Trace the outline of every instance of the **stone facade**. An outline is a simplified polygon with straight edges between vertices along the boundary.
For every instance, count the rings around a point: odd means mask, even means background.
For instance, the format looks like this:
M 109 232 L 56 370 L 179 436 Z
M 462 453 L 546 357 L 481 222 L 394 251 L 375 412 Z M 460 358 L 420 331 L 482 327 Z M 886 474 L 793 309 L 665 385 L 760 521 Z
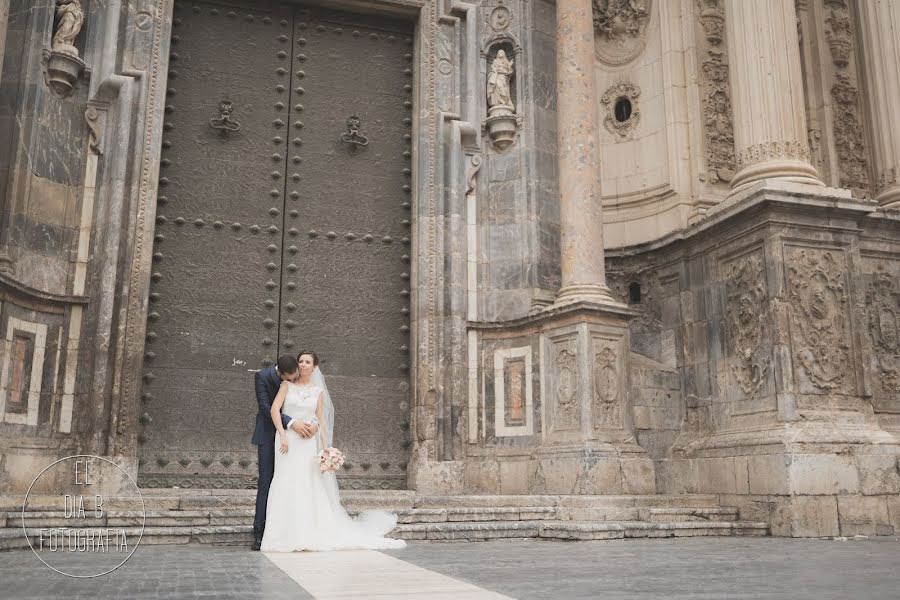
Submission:
M 355 466 L 368 473 L 402 467 L 407 487 L 425 493 L 716 494 L 781 535 L 807 536 L 897 533 L 900 521 L 900 216 L 897 211 L 898 74 L 886 57 L 896 55 L 900 2 L 851 0 L 630 0 L 374 0 L 355 20 L 400 19 L 410 24 L 407 117 L 397 124 L 409 141 L 402 200 L 410 216 L 403 220 L 405 329 L 405 464 Z M 180 11 L 208 9 L 223 19 L 263 19 L 297 10 L 291 2 L 137 0 L 61 2 L 0 2 L 0 206 L 0 487 L 21 491 L 55 458 L 77 453 L 103 454 L 123 465 L 145 485 L 203 481 L 212 486 L 254 485 L 255 464 L 240 452 L 222 451 L 197 460 L 184 446 L 184 461 L 148 454 L 156 472 L 141 463 L 145 426 L 154 420 L 152 382 L 152 277 L 162 277 L 158 202 L 171 112 L 181 103 L 176 82 Z M 351 140 L 374 139 L 378 120 L 358 120 Z M 237 379 L 259 366 L 228 359 Z M 247 436 L 254 408 L 247 374 Z M 332 3 L 352 14 L 360 2 Z M 361 230 L 346 242 L 366 241 Z

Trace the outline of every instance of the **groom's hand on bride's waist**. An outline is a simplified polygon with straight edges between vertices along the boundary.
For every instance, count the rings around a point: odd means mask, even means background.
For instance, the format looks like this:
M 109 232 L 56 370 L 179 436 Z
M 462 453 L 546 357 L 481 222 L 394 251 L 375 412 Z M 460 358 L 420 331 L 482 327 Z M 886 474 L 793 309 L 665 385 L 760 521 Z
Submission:
M 311 437 L 316 433 L 317 429 L 316 425 L 295 420 L 291 425 L 291 429 L 295 431 L 299 435 L 303 438 L 307 438 Z

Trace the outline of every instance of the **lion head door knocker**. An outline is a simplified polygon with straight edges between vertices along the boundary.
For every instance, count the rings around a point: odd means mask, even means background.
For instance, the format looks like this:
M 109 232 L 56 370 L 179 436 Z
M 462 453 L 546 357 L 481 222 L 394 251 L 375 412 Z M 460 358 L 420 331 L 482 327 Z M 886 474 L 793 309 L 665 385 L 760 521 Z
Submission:
M 348 145 L 347 149 L 351 155 L 355 155 L 361 147 L 367 146 L 369 142 L 368 138 L 360 131 L 361 121 L 358 116 L 354 115 L 347 119 L 347 131 L 341 134 L 340 138 L 342 142 Z
M 232 118 L 233 106 L 232 102 L 228 100 L 224 100 L 219 103 L 218 109 L 219 115 L 210 119 L 209 123 L 212 128 L 218 130 L 223 139 L 231 133 L 239 131 L 241 126 L 240 123 Z

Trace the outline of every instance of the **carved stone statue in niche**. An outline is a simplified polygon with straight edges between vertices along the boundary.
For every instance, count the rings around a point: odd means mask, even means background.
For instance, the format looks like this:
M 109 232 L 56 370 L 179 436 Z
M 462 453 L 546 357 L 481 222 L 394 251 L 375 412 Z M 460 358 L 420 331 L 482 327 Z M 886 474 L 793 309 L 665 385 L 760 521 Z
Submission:
M 511 114 L 514 110 L 514 103 L 511 97 L 510 81 L 514 72 L 514 61 L 507 58 L 505 50 L 500 49 L 491 64 L 491 72 L 488 77 L 487 86 L 487 97 L 490 115 L 499 114 L 501 110 Z
M 52 91 L 62 98 L 69 95 L 73 89 L 85 66 L 74 43 L 83 26 L 85 15 L 79 0 L 56 0 L 56 10 L 57 22 L 50 49 L 44 51 L 45 81 Z
M 488 116 L 484 123 L 494 148 L 503 151 L 514 143 L 519 126 L 518 116 L 516 116 L 511 83 L 514 77 L 515 61 L 509 58 L 505 49 L 499 48 L 490 64 L 490 70 L 486 85 L 486 97 L 488 109 Z
M 57 4 L 56 13 L 58 20 L 57 26 L 52 41 L 52 49 L 56 51 L 69 51 L 77 56 L 78 52 L 74 48 L 74 42 L 82 27 L 84 19 L 84 12 L 79 0 L 57 0 Z

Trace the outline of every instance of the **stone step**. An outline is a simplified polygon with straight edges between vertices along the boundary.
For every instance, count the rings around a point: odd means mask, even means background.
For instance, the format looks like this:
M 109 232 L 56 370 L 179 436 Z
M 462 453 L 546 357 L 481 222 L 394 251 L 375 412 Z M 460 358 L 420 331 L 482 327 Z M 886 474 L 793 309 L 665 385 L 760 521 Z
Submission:
M 179 510 L 185 511 L 236 508 L 253 509 L 255 505 L 255 491 L 253 495 L 211 495 L 189 496 L 163 495 L 159 496 L 144 495 L 143 498 L 136 496 L 104 497 L 104 509 L 127 510 Z M 413 507 L 412 497 L 390 497 L 362 496 L 341 492 L 342 500 L 346 507 L 401 509 Z M 33 511 L 61 511 L 63 507 L 63 496 L 37 496 L 31 495 L 28 500 L 28 510 Z M 0 497 L 0 512 L 21 512 L 24 498 Z
M 718 496 L 703 494 L 686 494 L 684 495 L 503 495 L 456 495 L 452 496 L 434 495 L 416 495 L 414 507 L 418 508 L 513 506 L 553 506 L 572 511 L 585 508 L 604 509 L 608 510 L 613 508 L 668 507 L 672 508 L 687 507 L 719 507 Z
M 739 519 L 739 509 L 732 507 L 715 507 L 675 508 L 655 507 L 647 509 L 641 509 L 639 513 L 641 521 L 660 522 L 733 522 Z
M 580 496 L 548 495 L 466 495 L 448 496 L 418 495 L 409 491 L 390 491 L 348 490 L 341 492 L 343 504 L 348 509 L 383 508 L 397 511 L 405 509 L 452 509 L 554 507 L 559 510 L 558 518 L 566 520 L 643 520 L 647 518 L 644 509 L 655 508 L 718 508 L 717 497 L 710 495 Z M 242 509 L 253 509 L 255 505 L 255 490 L 199 490 L 153 489 L 144 491 L 143 497 L 135 496 L 104 497 L 104 508 L 108 510 L 187 511 Z M 31 495 L 28 499 L 28 511 L 60 511 L 64 508 L 62 496 L 43 496 Z M 24 496 L 0 496 L 0 513 L 21 513 Z
M 77 520 L 78 526 L 93 527 L 117 527 L 140 526 L 143 520 L 141 515 L 146 514 L 145 526 L 152 527 L 223 525 L 252 525 L 255 510 L 251 508 L 233 508 L 229 509 L 199 510 L 149 510 L 144 513 L 139 510 L 107 510 L 101 518 L 92 518 L 88 512 L 86 518 Z M 557 519 L 557 509 L 553 507 L 486 507 L 482 508 L 402 509 L 391 510 L 398 516 L 398 523 L 477 521 L 508 521 Z M 24 515 L 25 526 L 29 528 L 54 527 L 67 527 L 72 525 L 74 520 L 65 518 L 60 510 L 50 511 L 27 511 Z M 0 527 L 14 527 L 22 524 L 23 516 L 21 512 L 0 513 Z M 361 509 L 351 508 L 347 511 L 354 516 L 360 513 Z
M 506 538 L 530 538 L 580 540 L 706 536 L 764 536 L 768 534 L 767 524 L 757 522 L 698 522 L 694 521 L 654 522 L 628 521 L 597 523 L 551 520 L 525 520 L 521 521 L 470 521 L 399 524 L 389 537 L 410 540 L 452 541 L 457 540 L 479 541 Z M 196 543 L 215 544 L 248 544 L 252 542 L 252 525 L 200 525 L 196 526 L 146 526 L 141 533 L 141 527 L 122 527 L 129 544 L 178 544 Z M 20 527 L 0 528 L 0 550 L 29 547 Z M 28 537 L 37 548 L 41 532 L 40 528 L 26 528 Z

